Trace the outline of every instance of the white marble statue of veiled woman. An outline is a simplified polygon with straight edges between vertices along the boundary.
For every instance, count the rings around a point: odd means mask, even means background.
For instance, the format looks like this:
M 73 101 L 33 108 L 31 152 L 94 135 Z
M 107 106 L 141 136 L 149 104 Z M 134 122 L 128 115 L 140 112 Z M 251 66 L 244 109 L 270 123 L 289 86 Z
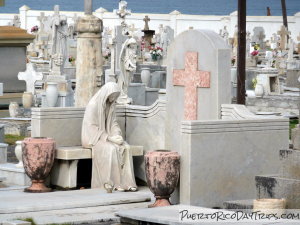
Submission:
M 126 190 L 133 191 L 137 191 L 134 175 L 131 151 L 129 151 L 130 146 L 123 140 L 120 128 L 116 120 L 115 113 L 115 100 L 120 96 L 120 90 L 118 85 L 113 82 L 108 82 L 94 95 L 87 105 L 84 116 L 82 127 L 82 146 L 88 148 L 92 148 L 92 162 L 93 166 L 92 171 L 92 182 L 91 184 L 92 188 L 104 188 L 104 183 L 113 183 L 117 190 L 122 191 Z

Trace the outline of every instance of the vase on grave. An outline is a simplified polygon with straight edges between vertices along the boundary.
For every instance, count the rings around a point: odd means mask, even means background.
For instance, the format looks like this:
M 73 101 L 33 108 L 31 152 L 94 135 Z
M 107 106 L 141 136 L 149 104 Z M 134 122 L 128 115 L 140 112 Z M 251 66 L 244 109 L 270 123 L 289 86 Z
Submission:
M 19 106 L 17 102 L 10 102 L 9 107 L 9 111 L 10 117 L 14 118 L 18 116 L 19 110 Z
M 169 200 L 170 196 L 174 191 L 177 185 L 179 180 L 180 166 L 180 157 L 177 152 L 173 152 L 166 150 L 156 150 L 158 151 L 148 152 L 145 156 L 145 164 L 147 183 L 151 191 L 154 195 L 156 199 L 155 203 L 148 207 L 154 207 L 167 206 L 171 205 Z
M 15 153 L 16 157 L 18 160 L 18 164 L 16 164 L 16 167 L 19 168 L 23 168 L 22 153 L 22 141 L 16 141 Z
M 24 92 L 22 98 L 22 103 L 24 108 L 27 109 L 31 108 L 31 107 L 33 103 L 33 94 L 30 92 Z
M 148 87 L 150 80 L 151 77 L 150 68 L 146 67 L 148 68 L 143 68 L 141 72 L 141 78 L 142 84 L 143 82 L 146 86 L 147 87 Z
M 56 144 L 53 138 L 38 137 L 34 137 L 32 138 L 25 138 L 22 144 L 22 155 L 25 172 L 32 181 L 32 185 L 28 188 L 24 189 L 25 192 L 39 193 L 44 192 L 48 192 L 52 190 L 46 187 L 44 183 L 45 180 L 48 176 L 54 163 L 55 151 Z
M 55 107 L 57 103 L 59 93 L 58 92 L 58 84 L 55 82 L 47 82 L 46 94 L 46 98 L 48 107 Z
M 255 90 L 255 96 L 258 97 L 262 97 L 264 93 L 264 89 L 262 84 L 256 84 L 255 88 L 254 92 Z

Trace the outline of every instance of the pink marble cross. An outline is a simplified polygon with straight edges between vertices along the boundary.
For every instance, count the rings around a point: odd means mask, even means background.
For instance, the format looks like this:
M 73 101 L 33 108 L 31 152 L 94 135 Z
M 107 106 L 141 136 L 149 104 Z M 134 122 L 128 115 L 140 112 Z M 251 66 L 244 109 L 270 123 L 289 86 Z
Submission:
M 204 71 L 198 71 L 198 52 L 187 52 L 185 58 L 185 69 L 181 70 L 173 69 L 173 85 L 178 86 L 185 86 L 184 114 L 184 120 L 197 120 L 197 110 L 198 98 L 197 89 L 198 87 L 203 88 L 210 88 L 210 72 Z

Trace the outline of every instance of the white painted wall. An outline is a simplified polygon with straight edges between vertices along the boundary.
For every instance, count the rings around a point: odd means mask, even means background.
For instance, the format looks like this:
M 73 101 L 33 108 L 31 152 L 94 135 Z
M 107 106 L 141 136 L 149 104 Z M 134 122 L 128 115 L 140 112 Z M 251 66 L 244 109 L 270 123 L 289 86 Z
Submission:
M 150 29 L 158 30 L 159 24 L 168 25 L 173 28 L 177 35 L 192 26 L 195 29 L 211 29 L 218 33 L 220 29 L 221 29 L 226 25 L 231 37 L 233 36 L 234 30 L 237 23 L 237 13 L 236 11 L 228 15 L 220 16 L 198 15 L 187 15 L 177 12 L 173 12 L 169 14 L 147 14 L 151 20 L 149 24 Z M 253 34 L 253 28 L 261 26 L 265 29 L 266 37 L 269 40 L 272 34 L 277 32 L 282 24 L 282 16 L 247 16 L 247 30 Z M 42 11 L 32 10 L 28 6 L 24 6 L 19 9 L 19 13 L 21 21 L 21 27 L 30 30 L 32 26 L 39 25 L 37 18 Z M 120 24 L 118 16 L 113 12 L 108 12 L 100 8 L 94 12 L 95 16 L 101 18 L 105 27 L 112 27 Z M 300 33 L 300 11 L 293 16 L 288 16 L 289 28 L 293 39 L 296 40 Z M 144 25 L 143 19 L 146 14 L 142 13 L 132 13 L 132 15 L 128 16 L 127 23 L 130 24 L 134 23 L 136 28 L 142 29 Z M 6 25 L 13 20 L 14 14 L 0 14 L 0 26 Z M 73 19 L 75 13 L 78 17 L 84 14 L 81 12 L 77 12 L 61 11 L 61 13 L 67 16 L 70 23 Z M 53 11 L 44 11 L 46 16 L 53 14 Z

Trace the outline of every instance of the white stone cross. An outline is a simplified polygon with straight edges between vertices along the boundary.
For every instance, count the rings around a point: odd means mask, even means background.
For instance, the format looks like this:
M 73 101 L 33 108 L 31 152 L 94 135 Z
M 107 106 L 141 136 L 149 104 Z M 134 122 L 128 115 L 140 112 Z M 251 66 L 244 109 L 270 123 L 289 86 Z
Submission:
M 145 23 L 144 30 L 149 30 L 149 25 L 150 19 L 147 14 L 143 20 Z
M 126 16 L 131 14 L 131 10 L 128 10 L 127 7 L 127 2 L 123 0 L 121 0 L 119 3 L 119 8 L 116 12 L 116 13 L 119 17 L 121 20 L 121 24 L 122 26 L 126 26 L 125 20 Z
M 13 24 L 13 26 L 18 27 L 22 26 L 21 25 L 20 19 L 18 15 L 14 15 Z
M 139 29 L 135 28 L 135 24 L 131 24 L 128 29 L 129 35 L 129 36 L 133 37 L 135 32 Z
M 42 12 L 41 12 L 39 17 L 38 15 L 38 20 L 40 23 L 40 27 L 39 32 L 44 32 L 44 23 L 46 19 L 45 14 L 46 13 Z
M 288 36 L 290 33 L 285 26 L 282 25 L 281 28 L 281 30 L 276 33 L 279 35 L 280 35 L 280 48 L 281 50 L 285 50 L 286 49 L 287 39 L 288 41 Z
M 35 94 L 35 88 L 34 86 L 36 81 L 44 79 L 43 78 L 43 74 L 40 72 L 36 72 L 34 65 L 32 63 L 28 63 L 26 66 L 26 71 L 24 72 L 19 72 L 18 75 L 18 79 L 20 80 L 24 80 L 26 83 L 26 91 L 28 92 L 32 92 L 30 93 Z

